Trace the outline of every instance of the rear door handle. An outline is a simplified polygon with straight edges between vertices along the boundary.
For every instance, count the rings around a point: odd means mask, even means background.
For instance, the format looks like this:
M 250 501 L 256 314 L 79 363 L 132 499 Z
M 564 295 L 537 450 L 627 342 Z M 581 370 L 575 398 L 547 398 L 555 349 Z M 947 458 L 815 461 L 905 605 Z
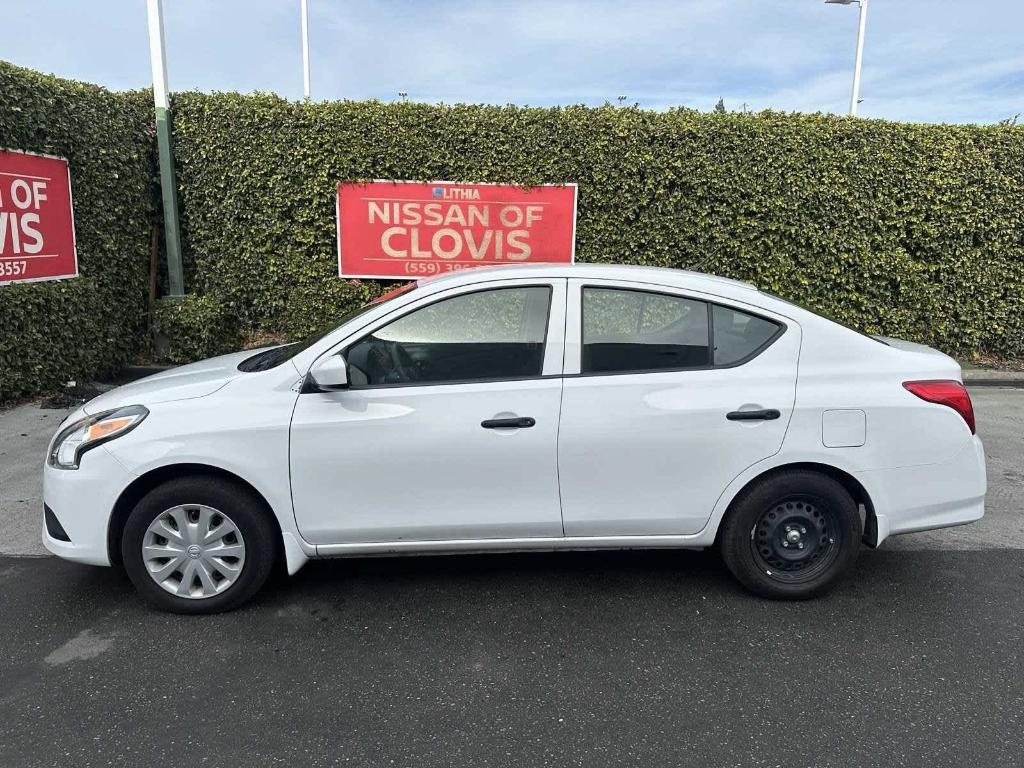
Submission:
M 535 419 L 531 417 L 514 417 L 510 418 L 501 418 L 485 420 L 481 422 L 481 426 L 486 429 L 511 428 L 526 428 L 533 427 L 536 423 Z
M 774 420 L 780 417 L 780 411 L 776 409 L 763 409 L 761 410 L 754 410 L 734 411 L 727 413 L 726 418 L 731 421 L 764 420 Z

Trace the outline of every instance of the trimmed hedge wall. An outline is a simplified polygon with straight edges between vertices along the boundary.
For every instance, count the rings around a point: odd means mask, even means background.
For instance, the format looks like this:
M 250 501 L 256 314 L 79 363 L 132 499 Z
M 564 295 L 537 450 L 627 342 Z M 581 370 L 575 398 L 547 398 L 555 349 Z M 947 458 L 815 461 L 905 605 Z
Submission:
M 225 307 L 222 302 L 214 297 L 192 293 L 178 299 L 166 298 L 159 300 L 154 308 L 152 328 L 154 336 L 154 353 L 163 363 L 181 364 L 212 357 L 237 350 L 241 344 L 237 320 Z
M 148 287 L 150 228 L 153 212 L 151 98 L 148 92 L 112 93 L 98 87 L 43 75 L 0 61 L 0 147 L 62 156 L 69 160 L 74 201 L 77 247 L 81 278 L 67 280 L 2 286 L 0 295 L 0 401 L 38 392 L 72 379 L 95 376 L 122 367 L 142 348 Z
M 580 184 L 577 260 L 685 267 L 740 278 L 868 330 L 917 340 L 960 355 L 983 351 L 1010 356 L 1024 356 L 1024 129 L 1017 127 L 929 126 L 812 115 L 665 112 L 610 107 L 529 108 L 365 102 L 295 103 L 270 95 L 180 93 L 175 99 L 175 138 L 190 289 L 220 297 L 248 330 L 299 331 L 315 327 L 381 289 L 377 284 L 336 279 L 334 195 L 338 180 L 380 178 L 531 183 L 576 181 Z
M 365 102 L 293 103 L 271 95 L 183 93 L 174 98 L 174 126 L 189 290 L 197 295 L 180 307 L 162 305 L 154 321 L 178 340 L 171 353 L 176 361 L 194 358 L 232 346 L 241 332 L 301 336 L 383 291 L 381 283 L 336 279 L 334 195 L 338 180 L 378 178 L 533 183 L 574 181 L 580 183 L 577 260 L 689 267 L 742 279 L 871 331 L 915 339 L 958 355 L 1024 356 L 1024 127 L 926 126 L 811 115 L 664 112 L 612 107 L 529 108 Z M 0 287 L 0 401 L 117 369 L 143 349 L 150 229 L 159 200 L 154 194 L 152 109 L 148 92 L 112 93 L 98 87 L 46 76 L 0 62 L 0 146 L 65 156 L 71 162 L 81 279 Z

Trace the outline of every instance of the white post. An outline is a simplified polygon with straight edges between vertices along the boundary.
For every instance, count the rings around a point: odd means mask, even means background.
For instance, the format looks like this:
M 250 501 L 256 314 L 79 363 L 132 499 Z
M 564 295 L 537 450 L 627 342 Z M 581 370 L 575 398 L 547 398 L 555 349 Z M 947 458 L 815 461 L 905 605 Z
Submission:
M 850 116 L 856 116 L 858 107 L 860 87 L 861 72 L 868 0 L 859 0 L 859 24 L 854 73 L 850 106 Z
M 155 106 L 164 109 L 168 108 L 166 73 L 166 61 L 164 47 L 162 4 L 161 0 L 148 0 L 147 4 L 152 76 Z
M 308 13 L 307 0 L 301 0 L 301 20 L 302 42 L 304 98 L 309 101 L 310 95 L 310 72 L 309 49 L 308 24 Z

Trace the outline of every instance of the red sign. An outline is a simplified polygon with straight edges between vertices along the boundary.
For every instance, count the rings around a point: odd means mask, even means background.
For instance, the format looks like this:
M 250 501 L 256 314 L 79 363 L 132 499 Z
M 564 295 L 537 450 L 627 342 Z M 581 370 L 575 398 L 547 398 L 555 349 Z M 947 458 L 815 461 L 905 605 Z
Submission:
M 511 185 L 429 182 L 378 181 L 365 183 L 339 183 L 337 200 L 339 276 L 352 277 L 414 279 L 473 267 L 530 263 L 570 263 L 574 260 L 576 185 L 548 185 L 526 188 Z
M 78 276 L 69 168 L 65 159 L 13 151 L 0 151 L 0 283 L 41 281 Z

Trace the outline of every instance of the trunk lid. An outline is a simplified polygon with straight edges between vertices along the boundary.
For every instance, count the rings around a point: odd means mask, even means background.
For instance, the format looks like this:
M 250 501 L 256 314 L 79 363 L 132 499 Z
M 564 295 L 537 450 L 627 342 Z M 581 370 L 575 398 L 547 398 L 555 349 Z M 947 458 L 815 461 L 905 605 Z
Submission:
M 962 372 L 959 363 L 947 354 L 926 345 L 892 337 L 874 335 L 873 338 L 899 351 L 913 355 L 919 359 L 915 363 L 911 363 L 913 372 L 921 378 L 950 379 L 962 381 Z

